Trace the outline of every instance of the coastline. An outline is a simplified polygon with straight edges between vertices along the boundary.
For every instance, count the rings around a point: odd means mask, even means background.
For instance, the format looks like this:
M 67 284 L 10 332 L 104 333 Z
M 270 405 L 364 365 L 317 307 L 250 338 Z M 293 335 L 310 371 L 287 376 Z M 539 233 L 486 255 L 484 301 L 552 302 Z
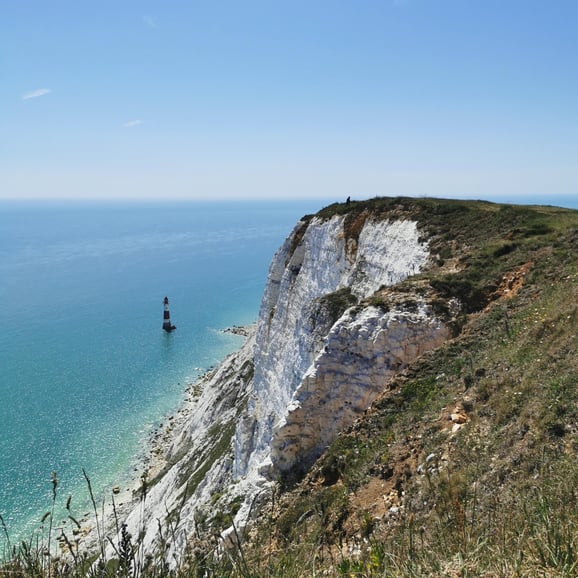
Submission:
M 238 348 L 226 356 L 215 366 L 210 367 L 193 382 L 187 384 L 183 391 L 183 398 L 175 411 L 166 415 L 159 424 L 143 438 L 140 454 L 131 465 L 132 475 L 111 488 L 108 494 L 101 497 L 97 520 L 94 510 L 79 520 L 81 528 L 73 530 L 74 540 L 67 539 L 77 546 L 79 551 L 89 554 L 98 554 L 101 550 L 99 539 L 105 540 L 104 549 L 108 549 L 112 543 L 116 545 L 116 537 L 129 514 L 136 509 L 150 487 L 172 467 L 171 459 L 178 447 L 178 439 L 200 396 L 203 386 L 211 380 L 218 371 L 220 366 L 229 356 L 237 354 L 244 344 L 256 332 L 256 323 L 248 325 L 227 327 L 220 332 L 233 334 L 243 338 Z M 65 555 L 68 547 L 64 539 L 59 537 L 61 551 Z

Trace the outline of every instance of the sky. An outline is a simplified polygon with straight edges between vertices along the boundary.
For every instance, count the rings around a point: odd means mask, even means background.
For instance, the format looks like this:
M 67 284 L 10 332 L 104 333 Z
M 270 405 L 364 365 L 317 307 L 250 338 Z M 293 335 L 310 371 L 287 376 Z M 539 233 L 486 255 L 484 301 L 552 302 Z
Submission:
M 475 198 L 550 195 L 578 196 L 578 0 L 0 0 L 0 199 L 53 198 L 92 199 L 324 199 L 365 198 L 381 195 L 415 195 Z

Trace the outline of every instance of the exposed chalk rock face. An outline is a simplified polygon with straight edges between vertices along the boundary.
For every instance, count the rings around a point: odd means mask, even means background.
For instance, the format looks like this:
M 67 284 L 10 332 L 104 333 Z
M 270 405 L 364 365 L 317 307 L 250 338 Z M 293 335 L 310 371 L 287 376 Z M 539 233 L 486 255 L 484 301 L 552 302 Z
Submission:
M 417 311 L 407 311 L 401 308 L 386 312 L 376 307 L 369 307 L 359 311 L 355 308 L 348 310 L 329 332 L 325 346 L 305 374 L 294 394 L 286 414 L 274 429 L 271 447 L 272 473 L 281 473 L 297 468 L 306 470 L 336 437 L 339 432 L 350 426 L 358 415 L 367 409 L 384 388 L 389 378 L 427 351 L 437 347 L 450 337 L 450 330 L 432 314 L 423 301 Z
M 273 259 L 259 315 L 254 359 L 255 373 L 247 416 L 237 427 L 234 475 L 241 477 L 257 471 L 262 461 L 268 459 L 273 426 L 286 416 L 287 409 L 306 372 L 319 353 L 325 337 L 336 320 L 320 313 L 320 298 L 347 286 L 357 298 L 367 297 L 384 285 L 395 284 L 420 271 L 426 263 L 429 255 L 427 245 L 421 241 L 416 221 L 396 221 L 364 219 L 354 236 L 348 233 L 344 216 L 336 216 L 326 221 L 315 216 L 308 224 L 300 223 Z
M 143 519 L 148 521 L 143 540 L 144 551 L 152 551 L 157 534 L 157 524 L 178 517 L 178 532 L 170 542 L 175 555 L 190 536 L 199 532 L 194 523 L 201 511 L 208 518 L 216 508 L 240 503 L 233 530 L 223 535 L 224 543 L 235 540 L 272 484 L 271 478 L 285 471 L 310 464 L 339 433 L 373 402 L 392 374 L 449 337 L 449 330 L 433 314 L 425 301 L 414 295 L 417 306 L 409 310 L 397 305 L 388 311 L 358 303 L 383 286 L 394 285 L 423 270 L 429 259 L 428 243 L 422 240 L 416 222 L 408 220 L 379 220 L 366 213 L 322 219 L 316 216 L 299 223 L 272 260 L 255 333 L 237 353 L 227 358 L 220 367 L 196 384 L 194 398 L 187 404 L 186 412 L 173 431 L 173 443 L 167 452 L 165 471 L 149 489 L 145 502 L 134 508 L 127 518 L 130 533 L 141 533 Z

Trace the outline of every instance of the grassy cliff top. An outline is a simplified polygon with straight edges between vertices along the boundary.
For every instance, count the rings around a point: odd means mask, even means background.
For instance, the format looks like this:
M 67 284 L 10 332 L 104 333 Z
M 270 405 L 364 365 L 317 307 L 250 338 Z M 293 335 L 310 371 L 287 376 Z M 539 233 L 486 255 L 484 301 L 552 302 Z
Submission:
M 578 359 L 578 212 L 554 207 L 505 205 L 476 201 L 392 198 L 332 205 L 317 213 L 322 218 L 343 214 L 350 223 L 369 218 L 409 218 L 417 220 L 434 255 L 430 270 L 402 284 L 405 291 L 434 291 L 442 301 L 455 297 L 463 303 L 463 317 L 456 337 L 393 379 L 388 390 L 350 430 L 339 436 L 304 479 L 286 489 L 271 506 L 266 520 L 256 527 L 246 553 L 260 569 L 275 568 L 267 576 L 311 576 L 314 569 L 338 576 L 573 576 L 578 573 Z

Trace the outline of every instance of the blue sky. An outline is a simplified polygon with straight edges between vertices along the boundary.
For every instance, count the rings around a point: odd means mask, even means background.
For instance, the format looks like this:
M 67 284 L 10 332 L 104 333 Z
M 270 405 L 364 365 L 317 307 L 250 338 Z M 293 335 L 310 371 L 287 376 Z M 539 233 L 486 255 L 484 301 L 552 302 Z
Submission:
M 4 0 L 0 8 L 0 198 L 135 198 L 214 199 L 241 198 L 357 198 L 397 194 L 488 198 L 545 195 L 578 195 L 578 2 L 574 0 L 205 0 L 66 0 Z

